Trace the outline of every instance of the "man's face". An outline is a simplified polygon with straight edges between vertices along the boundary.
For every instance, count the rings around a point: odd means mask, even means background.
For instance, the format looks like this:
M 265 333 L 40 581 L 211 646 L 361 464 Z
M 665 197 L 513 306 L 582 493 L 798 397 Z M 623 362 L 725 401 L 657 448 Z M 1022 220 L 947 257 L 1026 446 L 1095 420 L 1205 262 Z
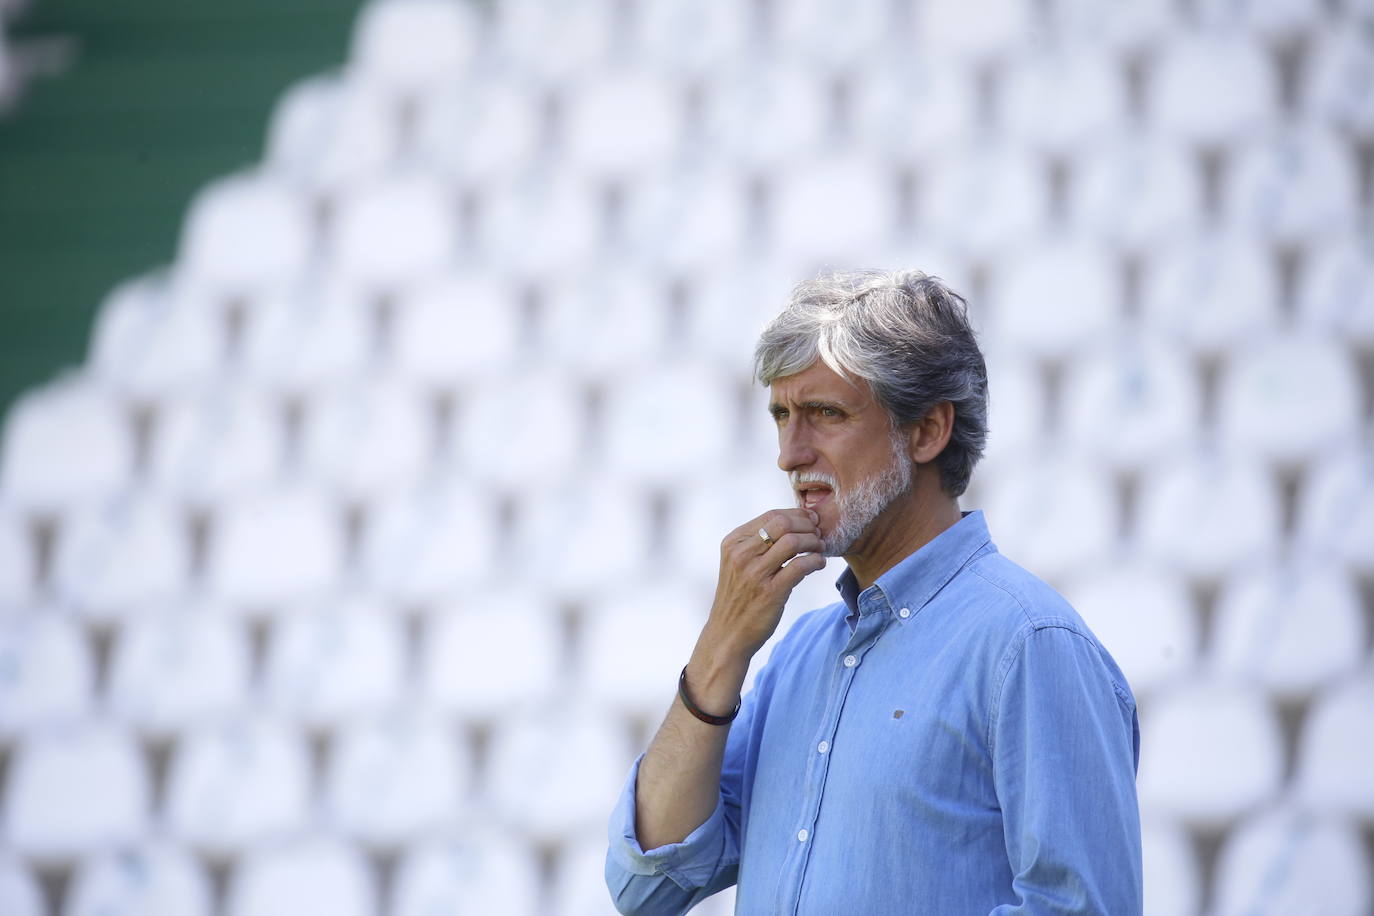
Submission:
M 789 474 L 799 506 L 816 511 L 826 556 L 844 556 L 893 500 L 910 490 L 913 464 L 905 449 L 905 438 L 894 432 L 886 411 L 876 402 L 866 382 L 843 378 L 819 360 L 804 371 L 773 381 L 770 407 L 779 435 L 779 467 Z

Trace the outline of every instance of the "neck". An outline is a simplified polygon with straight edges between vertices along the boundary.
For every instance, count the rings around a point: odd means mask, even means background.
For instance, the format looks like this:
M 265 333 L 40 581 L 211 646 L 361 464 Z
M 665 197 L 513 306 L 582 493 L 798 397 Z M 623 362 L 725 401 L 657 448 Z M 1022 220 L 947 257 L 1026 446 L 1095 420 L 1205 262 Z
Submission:
M 938 474 L 924 473 L 935 469 L 922 467 L 915 475 L 912 488 L 886 508 L 844 556 L 861 590 L 868 588 L 883 574 L 960 520 L 961 514 L 957 499 L 948 495 L 939 485 Z

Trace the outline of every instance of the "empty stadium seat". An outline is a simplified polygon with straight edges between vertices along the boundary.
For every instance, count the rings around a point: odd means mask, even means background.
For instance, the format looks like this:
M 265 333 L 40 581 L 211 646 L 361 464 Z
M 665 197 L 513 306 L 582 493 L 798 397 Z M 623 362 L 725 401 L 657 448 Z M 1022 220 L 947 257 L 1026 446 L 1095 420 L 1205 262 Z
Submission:
M 525 835 L 540 841 L 550 841 L 599 827 L 613 807 L 632 757 L 625 733 L 590 708 L 562 703 L 557 709 L 536 710 L 502 719 L 492 737 L 487 768 L 488 780 L 486 796 L 503 822 L 516 825 Z
M 414 157 L 425 166 L 466 185 L 474 187 L 498 188 L 533 167 L 544 150 L 544 135 L 539 96 L 534 87 L 518 81 L 441 84 L 420 100 L 414 130 Z
M 1341 819 L 1315 818 L 1290 807 L 1276 807 L 1247 819 L 1229 834 L 1219 853 L 1215 883 L 1215 905 L 1211 912 L 1219 916 L 1262 916 L 1304 912 L 1328 914 L 1332 916 L 1360 916 L 1369 912 L 1371 901 L 1371 881 L 1361 836 L 1354 825 Z
M 334 500 L 306 487 L 259 492 L 256 496 L 217 506 L 207 568 L 207 582 L 217 595 L 239 608 L 254 610 L 317 597 L 331 589 L 343 567 L 343 527 L 340 507 Z
M 1257 241 L 1234 234 L 1197 233 L 1171 237 L 1160 249 L 1158 259 L 1144 277 L 1142 287 L 1142 319 L 1147 328 L 1177 339 L 1195 350 L 1210 352 L 1242 347 L 1257 338 L 1272 333 L 1279 324 L 1279 308 L 1275 266 L 1267 259 L 1268 249 Z
M 87 362 L 93 374 L 105 384 L 122 393 L 143 398 L 157 398 L 169 390 L 203 390 L 214 385 L 226 369 L 226 339 L 223 314 L 188 296 L 178 296 L 162 273 L 152 273 L 118 284 L 101 303 L 88 347 Z
M 389 0 L 364 5 L 356 21 L 349 56 L 349 71 L 357 78 L 397 94 L 414 94 L 432 86 L 461 80 L 469 74 L 483 44 L 477 15 L 469 5 L 441 0 Z
M 634 28 L 633 47 L 637 57 L 669 71 L 687 76 L 702 76 L 717 71 L 753 46 L 755 22 L 749 7 L 727 0 L 666 0 L 638 8 L 632 24 Z M 691 41 L 683 41 L 685 35 L 693 36 Z
M 263 170 L 280 176 L 312 192 L 333 193 L 353 183 L 377 177 L 398 160 L 400 140 L 399 113 L 384 93 L 376 88 L 329 73 L 303 79 L 286 90 L 278 100 L 268 121 L 263 160 Z
M 301 279 L 313 253 L 314 242 L 306 198 L 287 184 L 267 174 L 249 173 L 221 179 L 200 190 L 187 209 L 174 270 L 177 283 L 215 303 L 248 296 L 273 287 L 285 287 Z
M 1192 576 L 1215 577 L 1242 571 L 1271 560 L 1280 542 L 1280 516 L 1278 486 L 1254 461 L 1208 450 L 1180 454 L 1157 468 L 1151 468 L 1142 479 L 1136 505 L 1140 508 L 1135 533 L 1140 555 Z
M 0 728 L 0 735 L 11 735 L 45 727 L 54 723 L 80 721 L 94 703 L 95 673 L 94 658 L 81 628 L 73 619 L 49 608 L 32 610 L 0 618 Z
M 992 322 L 987 335 L 1006 346 L 1035 356 L 1062 357 L 1089 349 L 1121 326 L 1121 285 L 1107 248 L 1086 240 L 1059 239 L 1031 246 L 1008 263 L 995 282 L 992 297 Z
M 1300 494 L 1297 516 L 1297 541 L 1314 556 L 1329 558 L 1363 572 L 1374 571 L 1374 462 L 1367 447 L 1340 451 L 1313 463 L 1306 484 Z
M 1187 359 L 1161 341 L 1136 334 L 1120 336 L 1109 345 L 1105 341 L 1069 365 L 1061 387 L 1063 427 L 1068 440 L 1093 458 L 1115 467 L 1141 469 L 1167 458 L 1169 454 L 1196 443 L 1200 432 L 1201 392 L 1197 377 Z M 999 365 L 991 371 L 1002 372 Z
M 1002 109 L 1002 116 L 1015 142 L 1027 149 L 1048 153 L 1067 154 L 1083 148 L 1093 149 L 1125 127 L 1126 97 L 1125 73 L 1118 60 L 1109 53 L 1087 48 L 1074 52 L 1052 46 L 1043 52 L 1010 67 L 1005 77 L 1005 98 Z
M 270 708 L 291 720 L 317 726 L 335 724 L 357 715 L 380 715 L 399 699 L 406 665 L 404 637 L 400 620 L 383 607 L 362 599 L 343 599 L 315 604 L 277 619 L 267 653 L 263 684 L 264 697 Z
M 34 594 L 36 565 L 33 550 L 33 539 L 29 526 L 22 516 L 0 504 L 0 609 L 18 606 Z
M 1301 326 L 1317 334 L 1365 345 L 1374 343 L 1374 256 L 1366 237 L 1350 235 L 1315 244 L 1308 249 L 1307 259 L 1299 281 L 1296 315 Z
M 372 378 L 367 381 L 322 391 L 307 406 L 301 450 L 302 470 L 311 478 L 349 494 L 393 490 L 417 480 L 429 466 L 435 453 L 436 438 L 433 406 L 425 390 L 396 378 Z
M 444 596 L 486 578 L 496 555 L 496 518 L 494 502 L 474 475 L 452 473 L 404 490 L 375 505 L 362 545 L 360 559 L 362 579 L 378 594 L 403 601 L 421 601 Z
M 613 386 L 607 394 L 605 408 L 604 454 L 609 471 L 631 479 L 680 484 L 731 457 L 739 411 L 733 391 L 704 366 L 694 363 L 661 364 L 652 372 L 637 376 L 628 384 Z
M 1137 697 L 1167 687 L 1192 670 L 1198 656 L 1200 635 L 1185 583 L 1164 568 L 1136 565 L 1112 566 L 1069 581 L 1062 591 L 1116 660 Z
M 668 309 L 663 306 L 667 291 L 663 282 L 647 272 L 624 269 L 576 284 L 560 285 L 550 289 L 543 305 L 540 349 L 551 357 L 551 362 L 571 377 L 604 377 L 636 367 L 646 367 L 658 362 L 671 347 Z
M 0 910 L 11 916 L 45 916 L 46 911 L 40 885 L 33 875 L 12 854 L 6 853 L 0 860 Z
M 1141 830 L 1144 894 L 1144 913 L 1150 916 L 1198 916 L 1203 886 L 1203 880 L 1186 832 L 1173 823 L 1160 819 L 1143 821 Z
M 75 874 L 61 916 L 209 916 L 213 911 L 213 897 L 208 876 L 194 858 L 180 847 L 155 842 L 151 844 L 104 853 L 81 863 Z
M 242 851 L 297 833 L 307 823 L 311 793 L 310 766 L 303 736 L 272 720 L 242 717 L 216 723 L 201 722 L 181 738 L 169 766 L 163 825 L 177 841 L 214 854 Z
M 1359 215 L 1359 185 L 1357 156 L 1346 139 L 1323 124 L 1305 124 L 1289 128 L 1261 144 L 1249 146 L 1236 163 L 1230 184 L 1232 219 L 1259 237 L 1292 243 L 1348 233 L 1357 226 Z
M 773 166 L 818 148 L 831 128 L 824 84 L 815 70 L 794 62 L 770 61 L 746 67 L 737 62 L 714 73 L 705 90 L 704 135 L 701 139 L 705 148 L 751 169 Z
M 975 97 L 973 84 L 965 71 L 947 66 L 927 55 L 898 55 L 892 66 L 877 68 L 861 67 L 855 71 L 851 88 L 854 130 L 862 142 L 872 143 L 880 150 L 904 160 L 916 157 L 921 161 L 937 156 L 940 150 L 968 140 L 975 126 Z
M 165 737 L 202 721 L 220 720 L 247 706 L 251 659 L 248 636 L 240 621 L 211 607 L 169 605 L 126 622 L 113 649 L 106 701 L 111 715 L 144 732 Z
M 1239 351 L 1222 376 L 1218 397 L 1218 423 L 1222 437 L 1241 451 L 1282 463 L 1319 457 L 1353 442 L 1360 425 L 1363 401 L 1357 370 L 1349 350 L 1338 341 L 1312 336 L 1287 335 L 1259 342 Z
M 1055 0 L 1049 7 L 1049 18 L 1053 35 L 1072 42 L 1085 42 L 1106 47 L 1118 52 L 1136 51 L 1156 45 L 1167 38 L 1176 25 L 1177 7 L 1171 0 L 1145 0 L 1117 8 L 1105 7 L 1094 0 Z
M 1075 225 L 1095 236 L 1132 249 L 1152 251 L 1181 232 L 1194 231 L 1201 227 L 1202 176 L 1195 153 L 1183 144 L 1139 128 L 1118 132 L 1099 145 L 1077 151 L 1075 179 L 1071 186 L 1070 206 Z
M 154 498 L 144 498 L 74 514 L 64 526 L 57 541 L 52 575 L 55 592 L 89 616 L 102 617 L 128 612 L 141 606 L 168 600 L 186 587 L 190 566 L 190 537 L 183 511 Z
M 145 836 L 150 825 L 151 788 L 138 748 L 126 733 L 109 726 L 89 721 L 36 731 L 17 744 L 9 764 L 6 789 L 6 816 L 1 827 L 5 846 L 35 860 L 68 859 L 138 842 Z
M 295 916 L 308 912 L 327 912 L 336 916 L 374 916 L 380 912 L 376 879 L 361 851 L 331 836 L 309 836 L 254 848 L 241 862 L 228 886 L 224 912 L 229 916 Z
M 476 592 L 439 605 L 427 615 L 419 665 L 424 695 L 441 709 L 472 719 L 504 718 L 519 707 L 554 695 L 562 681 L 562 631 L 552 596 L 524 584 Z M 518 646 L 518 651 L 499 651 L 501 645 Z
M 1374 133 L 1374 96 L 1368 90 L 1374 78 L 1374 37 L 1346 17 L 1329 20 L 1311 32 L 1308 56 L 1310 71 L 1304 83 L 1303 105 L 1306 112 L 1364 137 Z
M 345 282 L 329 282 L 313 290 L 310 296 L 276 298 L 255 311 L 244 335 L 242 362 L 245 378 L 254 385 L 271 390 L 300 391 L 356 379 L 375 367 L 376 337 L 366 297 Z
M 1221 145 L 1253 139 L 1277 111 L 1279 101 L 1277 72 L 1264 47 L 1256 38 L 1240 33 L 1199 32 L 1191 34 L 1175 32 L 1154 64 L 1149 97 L 1149 116 L 1165 134 L 1199 145 Z
M 1304 699 L 1358 666 L 1364 654 L 1366 634 L 1360 598 L 1353 582 L 1339 569 L 1322 565 L 1319 560 L 1302 565 L 1274 567 L 1238 576 L 1229 581 L 1219 596 L 1216 612 L 1211 663 L 1218 674 L 1233 680 L 1252 680 L 1281 698 Z
M 1151 809 L 1197 827 L 1215 829 L 1252 810 L 1273 796 L 1280 786 L 1283 764 L 1278 719 L 1266 701 L 1244 687 L 1225 683 L 1200 682 L 1182 685 L 1156 699 L 1149 716 L 1143 719 L 1138 783 L 1142 809 Z
M 706 272 L 703 268 L 744 248 L 748 242 L 749 220 L 746 181 L 735 170 L 717 165 L 683 168 L 665 179 L 644 183 L 626 202 L 624 239 L 638 262 L 659 266 L 665 270 L 690 272 L 697 277 Z M 728 332 L 719 328 L 718 334 L 724 338 Z
M 569 100 L 565 128 L 566 134 L 565 167 L 601 177 L 641 174 L 650 169 L 655 169 L 675 152 L 683 132 L 684 94 L 671 81 L 648 70 L 623 66 L 598 74 L 581 84 Z
M 983 256 L 1002 252 L 1035 236 L 1048 215 L 1049 192 L 1041 166 L 1029 157 L 1021 156 L 1001 146 L 978 146 L 959 156 L 941 158 L 923 179 L 921 229 L 960 250 Z
M 553 916 L 607 916 L 615 911 L 608 893 L 605 876 L 606 842 L 604 831 L 596 831 L 564 844 L 559 850 L 552 876 L 550 899 L 553 907 L 548 911 Z M 705 914 L 706 908 L 694 908 L 692 912 Z
M 1370 710 L 1374 708 L 1374 677 L 1367 671 L 1330 689 L 1317 699 L 1309 711 L 1298 750 L 1295 790 L 1297 800 L 1306 807 L 1321 812 L 1355 816 L 1366 821 L 1374 819 L 1374 746 L 1369 727 Z
M 876 3 L 853 4 L 840 0 L 797 0 L 773 8 L 769 23 L 771 39 L 805 61 L 813 63 L 822 70 L 849 68 L 888 50 L 887 44 L 894 38 L 891 5 Z
M 515 555 L 521 558 L 521 565 L 539 569 L 541 581 L 580 594 L 633 575 L 646 565 L 652 540 L 650 513 L 641 494 L 614 478 L 587 475 L 551 489 L 531 488 L 517 527 Z
M 675 680 L 705 622 L 711 603 L 711 589 L 699 585 L 690 587 L 656 581 L 637 586 L 629 584 L 607 592 L 604 598 L 590 603 L 585 616 L 577 682 L 596 703 L 608 708 L 656 719 L 671 702 Z
M 331 821 L 346 834 L 373 845 L 390 845 L 452 823 L 460 814 L 467 799 L 470 777 L 467 750 L 460 731 L 443 719 L 414 711 L 351 724 L 338 732 L 324 789 L 325 808 Z
M 465 270 L 445 275 L 424 286 L 409 291 L 396 301 L 390 338 L 390 361 L 398 374 L 421 385 L 439 388 L 463 385 L 485 376 L 516 368 L 524 330 L 516 291 L 485 271 Z
M 490 822 L 470 825 L 451 838 L 428 838 L 406 848 L 398 864 L 389 910 L 392 916 L 429 916 L 436 913 L 501 913 L 510 916 L 532 916 L 542 912 L 539 867 L 532 850 L 515 836 L 494 830 Z
M 1200 26 L 1210 31 L 1255 32 L 1265 37 L 1278 40 L 1291 37 L 1296 33 L 1305 33 L 1321 22 L 1325 13 L 1321 0 L 1253 0 L 1237 3 L 1226 0 L 1204 0 L 1196 6 L 1194 14 Z
M 507 0 L 497 10 L 494 42 L 498 61 L 518 77 L 523 76 L 552 85 L 566 84 L 594 72 L 608 63 L 620 35 L 619 9 L 612 0 L 578 0 L 552 7 L 539 0 Z
M 3 452 L 0 456 L 0 496 L 16 509 L 59 511 L 102 502 L 128 490 L 134 467 L 133 430 L 122 404 L 89 377 L 73 374 L 24 394 L 10 407 L 4 423 Z
M 983 347 L 988 374 L 988 422 L 989 436 L 985 453 L 975 477 L 981 478 L 986 469 L 1019 461 L 1027 449 L 1036 447 L 1045 440 L 1048 418 L 1040 363 L 1029 358 L 1017 348 L 990 344 Z
M 189 498 L 198 501 L 260 489 L 281 478 L 285 467 L 285 427 L 280 401 L 266 393 L 226 390 L 203 395 L 173 396 L 159 404 L 147 475 L 152 491 L 170 500 Z
M 1024 0 L 977 0 L 971 3 L 954 0 L 935 0 L 920 5 L 915 15 L 915 38 L 928 47 L 941 48 L 957 61 L 961 59 L 983 60 L 994 59 L 1010 53 L 1034 30 L 1034 6 Z
M 666 549 L 675 569 L 714 586 L 719 571 L 722 540 L 734 529 L 770 509 L 795 507 L 796 499 L 785 476 L 772 461 L 762 460 L 748 463 L 723 475 L 709 486 L 699 488 L 675 487 L 669 491 L 671 521 Z
M 539 174 L 525 181 L 513 182 L 492 198 L 489 205 L 483 209 L 480 245 L 486 264 L 517 275 L 557 275 L 584 269 L 586 264 L 593 261 L 604 236 L 605 225 L 597 196 L 599 189 L 593 181 L 559 171 Z
M 432 177 L 422 174 L 394 174 L 369 184 L 349 188 L 340 197 L 329 235 L 328 264 L 336 276 L 368 294 L 388 294 L 437 273 L 459 250 L 457 194 L 451 188 Z
M 897 228 L 898 214 L 893 202 L 896 196 L 894 178 L 881 160 L 864 154 L 798 158 L 777 173 L 771 243 L 801 259 L 827 263 L 851 263 L 861 259 Z

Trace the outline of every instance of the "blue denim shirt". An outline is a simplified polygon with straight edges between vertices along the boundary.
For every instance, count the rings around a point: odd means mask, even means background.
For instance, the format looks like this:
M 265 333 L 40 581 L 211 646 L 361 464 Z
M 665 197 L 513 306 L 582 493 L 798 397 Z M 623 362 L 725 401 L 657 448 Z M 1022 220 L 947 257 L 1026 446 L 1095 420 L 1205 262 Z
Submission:
M 1134 699 L 1119 668 L 1068 603 L 1050 587 L 996 552 L 980 512 L 971 512 L 860 593 L 849 570 L 837 582 L 843 601 L 807 614 L 780 640 L 749 693 L 727 739 L 719 803 L 711 817 L 682 842 L 642 851 L 635 834 L 636 760 L 611 821 L 606 881 L 619 911 L 628 914 L 679 914 L 721 888 L 737 883 L 738 914 L 909 914 L 1139 914 L 1142 909 L 1141 847 L 1135 781 L 1140 739 Z

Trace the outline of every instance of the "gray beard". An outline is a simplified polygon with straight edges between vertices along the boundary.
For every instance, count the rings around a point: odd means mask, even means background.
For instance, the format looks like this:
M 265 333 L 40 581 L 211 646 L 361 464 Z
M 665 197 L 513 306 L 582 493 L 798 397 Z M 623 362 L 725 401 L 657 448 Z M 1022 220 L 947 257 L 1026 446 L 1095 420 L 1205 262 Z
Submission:
M 825 556 L 840 557 L 848 553 L 859 538 L 865 534 L 880 514 L 898 498 L 908 492 L 912 484 L 913 463 L 903 447 L 894 442 L 892 461 L 883 472 L 859 483 L 846 492 L 835 492 L 839 510 L 839 520 L 834 530 L 822 539 L 822 548 Z

